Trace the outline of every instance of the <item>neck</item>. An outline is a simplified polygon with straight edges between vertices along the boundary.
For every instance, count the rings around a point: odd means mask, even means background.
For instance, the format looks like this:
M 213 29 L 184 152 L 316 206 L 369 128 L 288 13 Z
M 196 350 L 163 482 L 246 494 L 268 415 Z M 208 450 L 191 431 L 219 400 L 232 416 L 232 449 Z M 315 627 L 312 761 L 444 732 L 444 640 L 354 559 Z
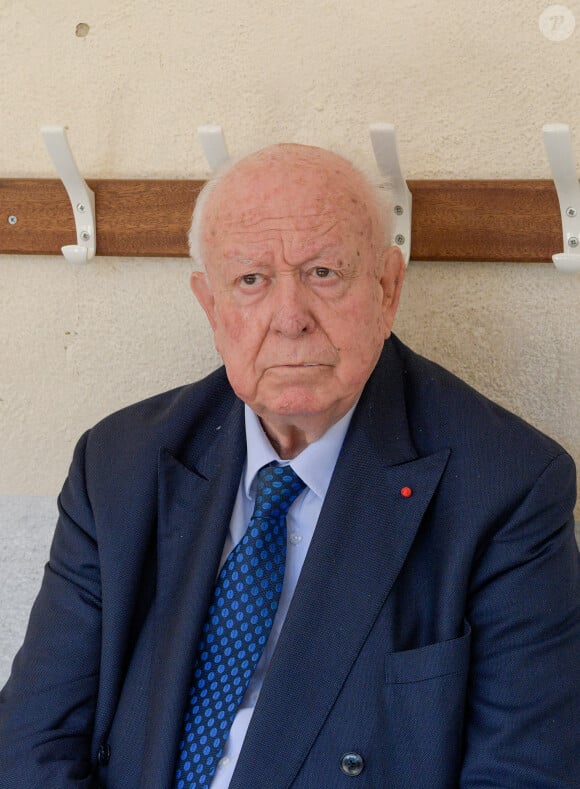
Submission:
M 335 424 L 344 416 L 348 409 L 329 416 L 327 419 L 321 420 L 320 415 L 301 417 L 290 420 L 286 418 L 272 419 L 271 416 L 258 415 L 263 429 L 270 442 L 281 459 L 290 460 L 294 458 L 308 446 L 318 440 Z
M 291 429 L 284 431 L 273 431 L 265 422 L 261 420 L 262 426 L 271 444 L 281 459 L 289 460 L 295 457 L 311 443 L 319 437 L 315 438 L 308 436 L 306 432 L 297 428 Z

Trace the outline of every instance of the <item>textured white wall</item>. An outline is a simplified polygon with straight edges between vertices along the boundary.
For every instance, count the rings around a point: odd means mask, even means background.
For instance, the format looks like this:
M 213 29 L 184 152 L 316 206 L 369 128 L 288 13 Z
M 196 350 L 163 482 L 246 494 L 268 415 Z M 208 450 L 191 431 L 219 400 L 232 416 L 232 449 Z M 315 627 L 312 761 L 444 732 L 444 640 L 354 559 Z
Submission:
M 525 1 L 476 3 L 466 0 L 292 0 L 143 1 L 113 0 L 41 3 L 0 1 L 0 100 L 1 114 L 0 177 L 54 175 L 37 130 L 44 123 L 66 123 L 78 163 L 88 177 L 203 177 L 207 171 L 194 131 L 201 122 L 223 123 L 232 154 L 284 139 L 336 147 L 372 167 L 366 124 L 379 119 L 398 126 L 400 151 L 408 177 L 548 177 L 540 131 L 544 121 L 570 122 L 580 154 L 579 31 L 563 42 L 550 41 L 538 30 L 538 16 L 548 3 Z M 187 290 L 188 261 L 104 259 L 77 270 L 58 258 L 3 256 L 0 265 L 0 493 L 15 495 L 54 495 L 62 483 L 76 437 L 100 416 L 135 399 L 201 376 L 217 362 L 204 320 Z M 412 263 L 397 329 L 403 338 L 559 439 L 580 459 L 579 378 L 580 276 L 560 276 L 548 265 Z M 80 21 L 90 26 L 85 38 L 74 34 Z M 580 2 L 567 3 L 580 22 Z
M 22 642 L 32 603 L 39 588 L 57 513 L 56 501 L 50 497 L 30 497 L 0 496 L 0 689 L 7 679 L 14 654 Z

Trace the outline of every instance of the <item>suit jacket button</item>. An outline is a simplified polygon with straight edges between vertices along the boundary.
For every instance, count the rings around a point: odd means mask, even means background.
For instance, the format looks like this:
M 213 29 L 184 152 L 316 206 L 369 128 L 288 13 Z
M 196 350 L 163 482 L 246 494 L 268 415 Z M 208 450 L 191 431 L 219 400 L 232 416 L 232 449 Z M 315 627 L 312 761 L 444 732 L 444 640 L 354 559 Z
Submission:
M 111 749 L 109 743 L 103 743 L 99 748 L 97 754 L 97 761 L 99 765 L 104 766 L 108 765 L 111 755 Z
M 343 755 L 340 761 L 340 768 L 345 775 L 352 776 L 356 776 L 360 775 L 364 768 L 364 761 L 361 755 L 353 752 L 350 752 Z

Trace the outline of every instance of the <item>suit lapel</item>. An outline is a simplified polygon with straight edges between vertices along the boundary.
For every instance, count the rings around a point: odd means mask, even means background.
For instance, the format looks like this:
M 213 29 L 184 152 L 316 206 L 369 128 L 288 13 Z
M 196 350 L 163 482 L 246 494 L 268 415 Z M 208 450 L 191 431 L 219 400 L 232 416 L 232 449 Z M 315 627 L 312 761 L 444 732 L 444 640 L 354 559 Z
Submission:
M 389 343 L 385 354 L 362 396 L 343 446 L 284 627 L 255 711 L 230 789 L 245 789 L 249 786 L 275 786 L 280 789 L 291 785 L 333 705 L 404 562 L 425 511 L 437 487 L 450 453 L 446 449 L 424 458 L 417 458 L 406 420 L 401 371 Z M 406 498 L 400 494 L 403 487 L 412 488 L 413 496 Z M 266 743 L 269 757 L 263 758 Z
M 209 603 L 245 458 L 245 448 L 242 404 L 237 402 L 215 439 L 200 457 L 188 458 L 185 465 L 165 449 L 161 449 L 159 461 L 158 554 L 156 591 L 155 636 L 149 709 L 141 786 L 151 789 L 171 784 L 196 645 Z

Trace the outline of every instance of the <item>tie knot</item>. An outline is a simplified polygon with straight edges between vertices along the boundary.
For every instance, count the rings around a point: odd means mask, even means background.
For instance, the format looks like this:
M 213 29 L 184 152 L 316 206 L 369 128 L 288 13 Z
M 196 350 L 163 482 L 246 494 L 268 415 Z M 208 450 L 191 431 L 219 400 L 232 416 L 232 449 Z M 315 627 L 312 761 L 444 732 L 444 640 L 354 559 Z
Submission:
M 285 515 L 290 506 L 305 487 L 305 484 L 290 466 L 279 466 L 272 463 L 260 469 L 257 475 L 257 489 L 254 515 L 258 515 L 258 511 L 262 511 L 260 516 L 276 518 Z

